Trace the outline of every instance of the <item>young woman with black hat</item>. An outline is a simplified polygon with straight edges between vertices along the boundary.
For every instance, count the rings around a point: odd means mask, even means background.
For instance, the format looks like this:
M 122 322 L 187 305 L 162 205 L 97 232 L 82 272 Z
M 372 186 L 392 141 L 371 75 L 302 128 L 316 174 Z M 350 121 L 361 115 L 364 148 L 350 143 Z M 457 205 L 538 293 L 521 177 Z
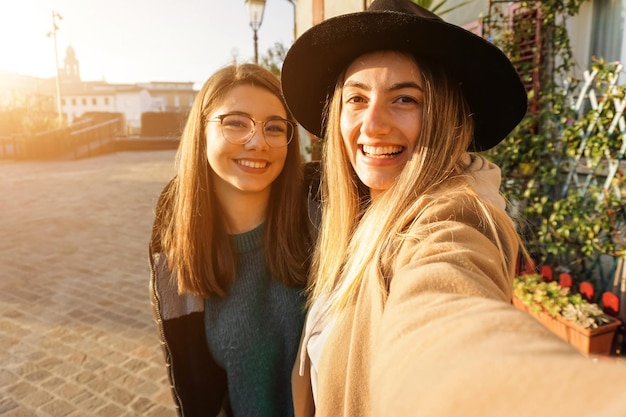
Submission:
M 519 123 L 527 109 L 526 91 L 509 59 L 492 44 L 406 0 L 375 0 L 366 11 L 331 18 L 305 32 L 288 51 L 282 70 L 283 89 L 289 108 L 302 126 L 324 139 L 322 185 L 322 218 L 310 292 L 310 308 L 293 376 L 295 416 L 439 416 L 622 415 L 626 407 L 626 368 L 614 363 L 593 363 L 510 304 L 515 263 L 521 242 L 507 213 L 477 193 L 468 169 L 477 157 L 469 152 L 486 150 L 498 144 Z

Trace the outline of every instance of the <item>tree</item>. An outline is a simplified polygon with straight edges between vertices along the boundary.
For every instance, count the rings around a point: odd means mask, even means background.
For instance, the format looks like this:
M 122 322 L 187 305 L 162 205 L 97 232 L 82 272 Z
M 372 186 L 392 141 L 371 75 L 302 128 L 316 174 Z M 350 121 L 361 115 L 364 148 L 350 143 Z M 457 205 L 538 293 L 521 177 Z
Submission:
M 287 52 L 287 49 L 281 42 L 276 42 L 273 47 L 269 48 L 266 54 L 262 56 L 260 61 L 260 65 L 264 67 L 273 73 L 280 78 L 282 66 L 285 56 Z
M 0 136 L 4 135 L 33 134 L 53 129 L 57 127 L 58 120 L 54 108 L 54 97 L 37 93 L 19 93 L 14 91 L 9 102 L 0 107 Z

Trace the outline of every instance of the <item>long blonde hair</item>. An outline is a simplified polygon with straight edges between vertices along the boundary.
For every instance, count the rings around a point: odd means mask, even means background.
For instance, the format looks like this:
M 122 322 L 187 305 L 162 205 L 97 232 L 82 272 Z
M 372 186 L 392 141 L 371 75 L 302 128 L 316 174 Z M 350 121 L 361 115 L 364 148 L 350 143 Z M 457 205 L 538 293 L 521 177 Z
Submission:
M 369 197 L 353 168 L 346 152 L 340 130 L 341 99 L 343 76 L 339 79 L 333 95 L 329 100 L 326 139 L 323 151 L 324 166 L 321 186 L 323 206 L 321 229 L 313 263 L 313 279 L 310 288 L 310 300 L 328 296 L 327 310 L 337 311 L 351 303 L 365 277 L 365 271 L 370 265 L 369 259 L 376 263 L 375 271 L 382 292 L 386 291 L 388 275 L 392 268 L 392 263 L 407 229 L 433 201 L 431 197 L 435 189 L 445 183 L 447 194 L 458 192 L 475 197 L 477 211 L 481 213 L 491 228 L 493 238 L 500 247 L 504 263 L 505 253 L 499 242 L 496 223 L 490 210 L 463 181 L 450 181 L 463 176 L 466 167 L 462 160 L 472 140 L 474 124 L 467 104 L 460 87 L 449 78 L 442 69 L 419 63 L 425 87 L 422 123 L 420 137 L 412 156 L 393 185 L 373 202 L 369 202 Z
M 213 74 L 205 83 L 197 95 L 185 125 L 177 154 L 177 173 L 166 195 L 167 204 L 159 215 L 164 219 L 160 233 L 163 250 L 167 254 L 169 268 L 176 273 L 179 291 L 204 296 L 212 295 L 224 296 L 235 278 L 236 270 L 236 257 L 224 225 L 224 217 L 212 190 L 211 167 L 208 163 L 206 141 L 212 139 L 205 136 L 207 119 L 215 108 L 235 86 L 250 85 L 265 89 L 280 99 L 290 120 L 295 121 L 289 112 L 282 96 L 279 80 L 271 72 L 256 64 L 242 64 L 224 67 Z M 305 198 L 299 136 L 296 128 L 293 139 L 289 144 L 284 168 L 272 185 L 268 212 L 264 227 L 264 243 L 266 264 L 271 275 L 287 286 L 305 286 L 309 268 L 311 243 Z

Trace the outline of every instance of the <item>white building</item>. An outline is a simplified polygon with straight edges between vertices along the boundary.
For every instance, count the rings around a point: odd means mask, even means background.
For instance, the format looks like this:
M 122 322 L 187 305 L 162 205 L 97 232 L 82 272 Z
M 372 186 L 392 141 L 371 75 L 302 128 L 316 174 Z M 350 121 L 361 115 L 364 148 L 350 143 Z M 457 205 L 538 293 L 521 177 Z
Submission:
M 140 135 L 142 114 L 148 112 L 178 112 L 185 113 L 189 111 L 197 92 L 193 87 L 194 82 L 153 82 L 141 84 L 112 84 L 102 81 L 82 81 L 80 77 L 80 66 L 73 48 L 68 46 L 64 62 L 64 67 L 59 69 L 61 108 L 64 120 L 70 125 L 86 114 L 94 112 L 117 113 L 123 115 L 126 128 L 125 135 Z M 39 100 L 47 103 L 48 110 L 52 110 L 51 104 L 55 103 L 56 91 L 56 78 L 44 79 L 13 74 L 11 76 L 3 75 L 0 80 L 7 79 L 7 85 L 0 84 L 0 106 L 5 107 L 15 103 L 18 97 L 27 97 L 38 96 Z M 51 100 L 40 100 L 46 97 Z
M 61 106 L 64 118 L 70 125 L 87 113 L 96 112 L 121 113 L 124 117 L 128 135 L 140 134 L 141 124 L 141 114 L 150 111 L 161 111 L 158 98 L 153 98 L 147 90 L 136 85 L 118 84 L 110 84 L 103 82 L 80 82 L 62 83 L 61 88 Z
M 192 105 L 196 92 L 193 88 L 193 82 L 155 82 L 140 84 L 111 84 L 104 82 L 84 82 L 80 80 L 79 63 L 72 48 L 68 46 L 64 66 L 61 72 L 61 108 L 67 122 L 71 124 L 74 120 L 90 112 L 107 112 L 123 114 L 127 128 L 127 134 L 134 135 L 141 133 L 141 117 L 144 112 L 188 112 Z

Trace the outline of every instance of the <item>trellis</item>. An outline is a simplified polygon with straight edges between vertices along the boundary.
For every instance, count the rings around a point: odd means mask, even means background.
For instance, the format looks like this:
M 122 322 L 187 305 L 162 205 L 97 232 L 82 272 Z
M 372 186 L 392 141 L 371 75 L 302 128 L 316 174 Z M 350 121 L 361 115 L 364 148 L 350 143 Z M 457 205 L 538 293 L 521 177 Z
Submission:
M 616 63 L 612 70 L 608 72 L 605 82 L 596 82 L 599 71 L 596 67 L 593 71 L 586 70 L 583 75 L 584 79 L 579 92 L 573 103 L 572 108 L 580 118 L 585 111 L 591 111 L 592 118 L 585 128 L 580 130 L 581 142 L 576 154 L 569 162 L 570 169 L 565 183 L 562 190 L 562 196 L 566 195 L 570 187 L 574 186 L 581 196 L 587 193 L 591 185 L 613 192 L 617 198 L 621 199 L 624 192 L 620 181 L 615 181 L 621 177 L 620 165 L 626 158 L 626 122 L 624 116 L 624 109 L 626 105 L 626 98 L 623 93 L 624 86 L 618 86 L 619 73 L 624 69 L 620 63 Z M 604 156 L 600 162 L 593 158 L 584 158 L 588 154 L 594 138 L 598 133 L 612 135 L 621 143 L 617 152 L 613 155 L 608 147 L 603 147 Z M 608 120 L 608 125 L 603 124 Z
M 626 185 L 623 179 L 626 166 L 626 120 L 624 112 L 626 105 L 626 86 L 617 84 L 624 65 L 617 62 L 611 64 L 601 63 L 583 73 L 583 79 L 577 94 L 568 91 L 570 107 L 573 111 L 575 120 L 568 121 L 568 124 L 577 126 L 576 136 L 580 138 L 580 142 L 573 156 L 569 156 L 563 165 L 568 172 L 560 195 L 564 198 L 571 189 L 584 198 L 602 199 L 605 192 L 612 193 L 615 199 L 621 203 L 623 208 L 626 204 Z M 592 261 L 587 275 L 599 277 L 601 290 L 611 290 L 621 295 L 623 305 L 626 305 L 626 270 L 623 266 L 623 256 L 600 256 Z M 622 248 L 626 248 L 626 222 L 623 209 L 619 217 L 615 219 L 615 228 L 612 237 Z M 615 140 L 614 146 L 593 143 L 607 138 Z M 603 150 L 601 155 L 593 155 L 594 148 Z
M 499 0 L 488 0 L 488 13 L 482 20 L 482 35 L 490 41 L 493 41 L 494 32 L 503 31 L 526 33 L 522 39 L 517 39 L 517 46 L 519 50 L 519 56 L 511 57 L 513 64 L 520 75 L 527 91 L 531 93 L 529 103 L 529 111 L 536 113 L 538 109 L 538 100 L 540 93 L 540 69 L 542 65 L 542 42 L 541 15 L 538 5 L 540 0 L 517 1 Z M 530 31 L 519 30 L 519 26 L 530 24 Z

